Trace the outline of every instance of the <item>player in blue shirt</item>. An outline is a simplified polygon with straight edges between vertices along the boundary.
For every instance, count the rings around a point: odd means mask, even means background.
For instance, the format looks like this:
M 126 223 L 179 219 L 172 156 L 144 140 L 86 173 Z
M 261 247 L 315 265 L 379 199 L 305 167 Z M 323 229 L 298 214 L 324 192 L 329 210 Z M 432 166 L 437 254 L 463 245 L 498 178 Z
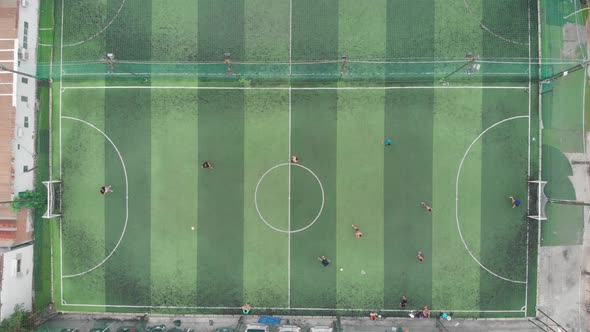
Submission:
M 514 198 L 516 197 L 511 196 L 509 197 L 511 200 L 513 209 L 514 208 L 519 207 L 522 203 L 523 202 L 519 199 Z

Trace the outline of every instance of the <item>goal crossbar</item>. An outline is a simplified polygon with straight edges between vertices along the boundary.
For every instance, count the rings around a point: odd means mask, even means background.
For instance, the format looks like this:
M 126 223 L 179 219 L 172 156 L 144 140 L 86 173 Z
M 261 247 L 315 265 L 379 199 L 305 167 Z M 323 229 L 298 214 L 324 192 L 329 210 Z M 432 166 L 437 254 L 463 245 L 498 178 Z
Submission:
M 544 191 L 547 181 L 533 180 L 528 181 L 529 187 L 529 196 L 531 199 L 532 205 L 529 207 L 528 218 L 541 221 L 547 219 L 545 211 L 546 204 L 548 203 L 548 199 Z
M 45 219 L 49 219 L 61 216 L 60 206 L 61 206 L 60 202 L 61 198 L 61 186 L 62 180 L 51 180 L 49 181 L 44 181 L 42 182 L 47 189 L 47 206 L 46 211 L 42 217 Z

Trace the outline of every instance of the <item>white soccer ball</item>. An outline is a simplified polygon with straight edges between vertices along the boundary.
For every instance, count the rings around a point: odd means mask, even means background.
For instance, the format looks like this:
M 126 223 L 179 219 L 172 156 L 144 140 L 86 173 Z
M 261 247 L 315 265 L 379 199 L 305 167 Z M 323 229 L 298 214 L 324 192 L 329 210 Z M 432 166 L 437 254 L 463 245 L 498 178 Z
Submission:
M 195 227 L 193 226 L 191 226 L 191 230 L 195 230 Z
M 340 267 L 340 271 L 343 271 L 345 269 L 341 268 Z

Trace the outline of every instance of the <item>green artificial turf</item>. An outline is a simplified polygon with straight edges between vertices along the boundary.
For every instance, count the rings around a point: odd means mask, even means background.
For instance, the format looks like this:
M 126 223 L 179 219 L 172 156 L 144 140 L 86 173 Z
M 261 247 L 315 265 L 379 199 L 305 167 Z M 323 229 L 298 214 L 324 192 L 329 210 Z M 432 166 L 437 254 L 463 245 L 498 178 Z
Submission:
M 528 58 L 528 7 L 507 1 L 447 4 L 431 1 L 418 4 L 410 0 L 376 1 L 371 7 L 349 0 L 276 2 L 272 1 L 184 1 L 172 8 L 162 0 L 96 2 L 66 0 L 65 4 L 63 58 L 69 71 L 77 61 L 93 61 L 94 80 L 66 73 L 54 91 L 53 143 L 62 151 L 53 155 L 53 165 L 64 173 L 64 216 L 61 223 L 63 252 L 56 253 L 56 292 L 61 310 L 136 312 L 240 313 L 239 307 L 248 301 L 258 313 L 280 312 L 305 314 L 364 313 L 364 310 L 389 310 L 386 314 L 403 315 L 398 298 L 406 294 L 411 310 L 428 305 L 434 310 L 473 311 L 472 316 L 524 316 L 527 236 L 537 229 L 527 224 L 525 206 L 512 210 L 508 196 L 514 195 L 526 201 L 528 169 L 528 118 L 531 93 L 522 89 L 480 89 L 476 87 L 529 86 L 527 82 L 485 74 L 468 76 L 462 62 L 467 51 L 488 58 Z M 191 75 L 142 77 L 128 73 L 135 68 L 156 72 L 167 62 L 190 71 Z M 102 80 L 107 66 L 99 61 L 108 51 L 116 54 L 115 73 Z M 230 52 L 235 72 L 227 77 L 222 53 Z M 340 74 L 342 53 L 349 55 L 348 74 Z M 453 89 L 443 89 L 438 79 L 458 70 L 447 79 Z M 114 192 L 101 197 L 98 188 L 112 184 Z M 316 258 L 325 254 L 332 262 L 324 268 Z M 351 224 L 358 225 L 364 237 L 355 239 Z M 298 155 L 300 164 L 289 165 L 290 155 Z M 392 62 L 401 59 L 414 63 L 410 67 Z M 423 200 L 434 208 L 428 213 L 420 204 Z M 431 60 L 460 59 L 443 65 Z M 204 161 L 212 162 L 214 169 L 200 168 Z M 554 116 L 554 123 L 568 123 L 565 118 Z M 477 141 L 482 130 L 498 124 Z M 186 62 L 207 62 L 198 66 L 186 67 Z M 426 256 L 422 263 L 416 259 L 418 250 Z M 377 64 L 359 62 L 366 59 L 384 62 Z M 392 146 L 382 145 L 385 138 L 392 139 Z M 261 85 L 282 90 L 257 89 Z M 506 9 L 519 15 L 504 16 Z M 379 88 L 396 82 L 393 89 Z M 488 313 L 484 310 L 513 311 Z

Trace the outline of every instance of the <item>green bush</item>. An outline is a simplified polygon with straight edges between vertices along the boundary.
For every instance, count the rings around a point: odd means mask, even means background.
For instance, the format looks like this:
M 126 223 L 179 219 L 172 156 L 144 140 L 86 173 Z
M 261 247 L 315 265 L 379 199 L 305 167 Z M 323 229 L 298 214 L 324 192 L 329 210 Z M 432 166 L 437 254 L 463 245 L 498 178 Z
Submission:
M 28 191 L 19 192 L 18 196 L 14 200 L 11 204 L 13 209 L 16 211 L 20 211 L 21 208 L 38 209 L 44 209 L 46 202 L 46 197 L 42 192 L 27 190 Z
M 23 304 L 15 305 L 14 313 L 0 323 L 0 331 L 7 332 L 27 332 L 32 331 L 32 315 L 30 311 L 25 310 Z

